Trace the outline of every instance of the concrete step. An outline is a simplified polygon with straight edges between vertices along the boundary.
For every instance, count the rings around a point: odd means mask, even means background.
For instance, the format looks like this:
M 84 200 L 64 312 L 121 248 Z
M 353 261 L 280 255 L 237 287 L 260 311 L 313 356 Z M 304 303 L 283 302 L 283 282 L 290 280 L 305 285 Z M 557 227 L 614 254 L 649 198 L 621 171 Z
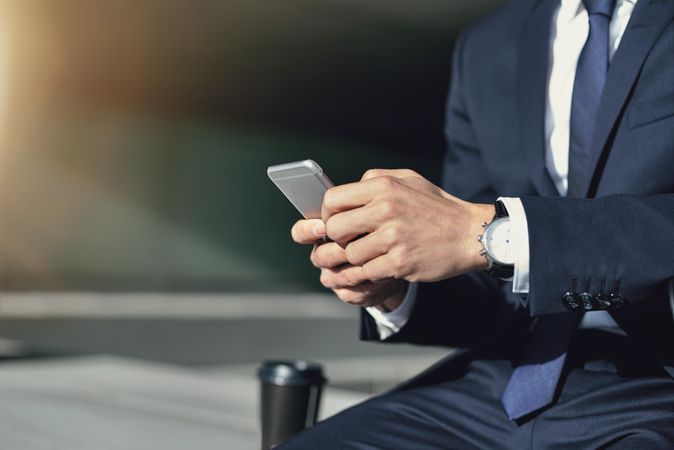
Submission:
M 358 309 L 341 303 L 332 295 L 317 293 L 282 295 L 271 294 L 127 293 L 66 292 L 61 293 L 4 293 L 0 298 L 0 336 L 22 342 L 30 349 L 49 354 L 92 354 L 105 353 L 176 364 L 205 366 L 238 363 L 256 364 L 265 359 L 291 358 L 317 360 L 365 356 L 428 355 L 434 357 L 447 351 L 400 345 L 393 346 L 359 342 L 358 337 Z

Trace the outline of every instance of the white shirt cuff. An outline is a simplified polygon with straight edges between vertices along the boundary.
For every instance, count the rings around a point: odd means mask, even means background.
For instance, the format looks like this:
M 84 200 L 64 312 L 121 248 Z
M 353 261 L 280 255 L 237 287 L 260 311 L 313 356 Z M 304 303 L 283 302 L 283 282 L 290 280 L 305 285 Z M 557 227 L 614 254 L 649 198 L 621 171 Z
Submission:
M 497 199 L 502 202 L 508 212 L 511 222 L 511 231 L 512 229 L 511 241 L 514 248 L 515 260 L 512 292 L 519 294 L 529 294 L 529 271 L 530 267 L 529 254 L 529 247 L 528 226 L 526 216 L 522 202 L 519 198 L 501 197 Z
M 366 310 L 372 316 L 376 323 L 381 341 L 400 331 L 408 321 L 416 299 L 417 287 L 417 283 L 409 283 L 406 294 L 401 304 L 394 310 L 389 312 L 385 312 L 375 307 L 367 307 Z

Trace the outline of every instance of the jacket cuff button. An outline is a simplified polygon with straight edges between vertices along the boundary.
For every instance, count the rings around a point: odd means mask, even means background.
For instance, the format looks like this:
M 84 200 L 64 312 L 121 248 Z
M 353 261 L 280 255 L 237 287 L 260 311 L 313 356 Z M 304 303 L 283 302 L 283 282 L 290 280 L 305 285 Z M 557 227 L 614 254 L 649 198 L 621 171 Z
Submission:
M 562 297 L 562 303 L 568 310 L 573 311 L 578 311 L 582 306 L 578 299 L 578 297 L 576 293 L 572 291 L 567 291 Z
M 610 301 L 613 308 L 617 308 L 621 306 L 625 303 L 625 299 L 622 295 L 615 293 L 611 293 L 609 296 Z
M 595 309 L 598 310 L 606 310 L 612 307 L 613 305 L 611 301 L 610 295 L 602 293 L 603 294 L 599 294 L 595 295 Z
M 594 296 L 594 295 L 588 292 L 584 292 L 578 295 L 583 308 L 586 311 L 592 311 L 595 309 Z

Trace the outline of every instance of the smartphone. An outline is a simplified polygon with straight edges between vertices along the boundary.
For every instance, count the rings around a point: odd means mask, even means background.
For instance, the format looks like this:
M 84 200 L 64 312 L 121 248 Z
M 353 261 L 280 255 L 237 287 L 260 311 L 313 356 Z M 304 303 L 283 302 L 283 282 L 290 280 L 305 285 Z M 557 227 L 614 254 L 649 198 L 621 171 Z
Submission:
M 323 199 L 325 192 L 334 185 L 324 173 L 321 167 L 312 160 L 305 160 L 267 167 L 267 174 L 271 180 L 306 219 L 320 219 Z

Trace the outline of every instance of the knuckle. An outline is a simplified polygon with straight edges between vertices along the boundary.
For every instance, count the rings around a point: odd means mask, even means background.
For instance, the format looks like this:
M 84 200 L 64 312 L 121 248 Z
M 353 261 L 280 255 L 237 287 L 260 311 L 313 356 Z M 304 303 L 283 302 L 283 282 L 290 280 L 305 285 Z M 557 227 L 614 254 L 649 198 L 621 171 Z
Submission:
M 319 279 L 322 285 L 327 288 L 331 288 L 332 284 L 331 281 L 331 277 L 330 277 L 328 272 L 322 269 L 321 274 Z
M 342 240 L 343 234 L 340 226 L 336 218 L 330 218 L 325 224 L 326 235 L 332 240 L 337 242 Z
M 323 263 L 323 258 L 321 254 L 321 247 L 317 245 L 311 255 L 311 260 L 313 264 L 317 267 L 322 267 Z
M 362 276 L 362 269 L 358 267 L 353 268 L 355 269 L 349 271 L 349 280 L 350 286 L 356 286 L 360 285 L 363 281 Z
M 402 241 L 402 230 L 397 226 L 390 226 L 385 232 L 385 237 L 389 244 L 389 245 L 393 245 Z
M 397 206 L 395 202 L 391 200 L 386 200 L 381 202 L 380 207 L 380 213 L 382 217 L 386 220 L 391 219 L 395 217 L 397 213 Z
M 351 270 L 345 270 L 341 272 L 341 274 L 342 282 L 344 286 L 352 287 L 356 285 L 355 278 Z
M 320 254 L 320 259 L 319 261 L 322 267 L 333 267 L 339 264 L 339 255 L 335 248 L 335 247 L 340 248 L 336 244 L 332 244 L 328 247 L 327 245 Z
M 378 177 L 381 173 L 380 169 L 369 169 L 363 174 L 362 179 L 365 180 Z
M 406 268 L 406 259 L 402 252 L 394 252 L 390 254 L 391 260 L 391 267 L 397 277 L 403 276 Z
M 329 188 L 325 193 L 323 199 L 323 206 L 326 210 L 331 211 L 334 209 L 336 200 L 336 196 L 334 188 Z
M 406 280 L 410 282 L 416 282 L 421 281 L 419 273 L 418 268 L 415 264 L 412 264 L 408 261 L 404 272 L 403 275 L 405 279 Z
M 421 281 L 419 276 L 417 275 L 410 274 L 405 277 L 405 279 L 411 283 L 413 283 Z
M 363 276 L 365 279 L 372 279 L 372 275 L 373 275 L 371 268 L 372 269 L 370 264 L 365 264 L 362 266 L 362 270 Z
M 358 265 L 361 263 L 356 246 L 353 244 L 348 244 L 345 249 L 344 251 L 347 262 L 353 265 Z
M 345 254 L 345 250 L 337 244 L 333 243 L 330 248 L 329 259 L 328 263 L 332 266 L 337 266 L 348 262 Z
M 382 176 L 377 178 L 379 184 L 380 184 L 381 188 L 388 190 L 393 189 L 398 186 L 398 181 L 395 177 L 389 176 Z
M 313 266 L 317 268 L 320 268 L 320 265 L 316 251 L 315 249 L 310 255 L 310 260 Z

